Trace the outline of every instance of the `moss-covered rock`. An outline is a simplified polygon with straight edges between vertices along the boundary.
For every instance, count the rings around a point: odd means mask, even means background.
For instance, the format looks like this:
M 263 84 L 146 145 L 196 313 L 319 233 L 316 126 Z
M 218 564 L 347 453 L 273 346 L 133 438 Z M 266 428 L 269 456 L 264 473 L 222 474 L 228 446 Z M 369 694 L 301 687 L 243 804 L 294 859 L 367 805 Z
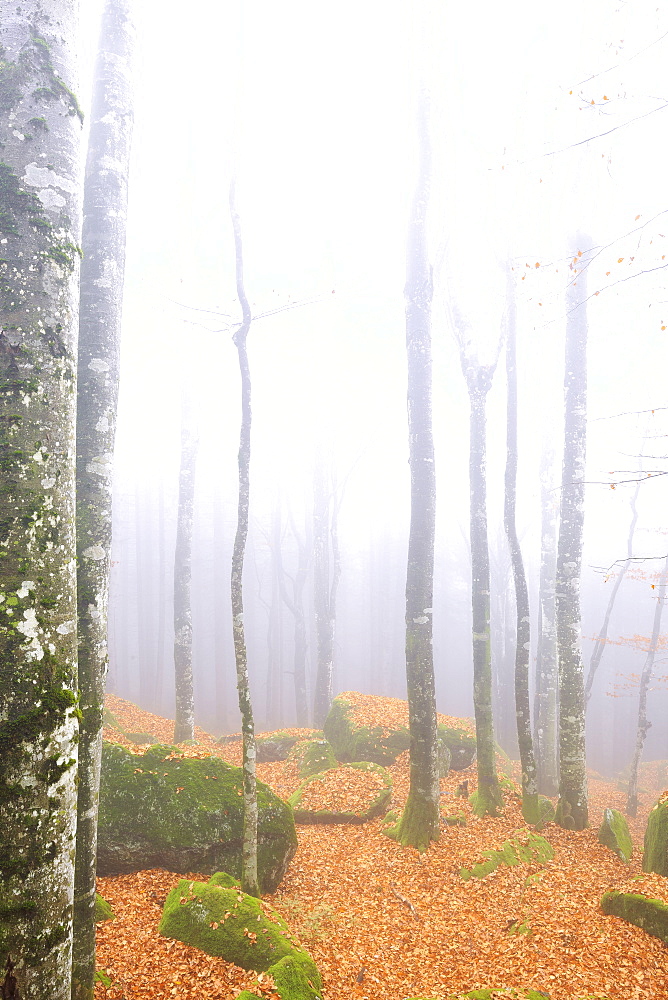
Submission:
M 290 752 L 293 748 L 302 738 L 289 733 L 279 732 L 265 736 L 260 736 L 256 738 L 256 753 L 258 762 L 273 762 L 286 760 Z
M 601 901 L 601 907 L 604 913 L 618 917 L 641 928 L 649 934 L 658 938 L 668 944 L 668 906 L 659 900 L 639 894 L 625 893 L 612 891 L 604 894 Z
M 555 809 L 554 805 L 549 798 L 539 793 L 538 800 L 539 823 L 535 825 L 539 830 L 548 823 L 553 822 L 555 818 Z
M 206 874 L 224 870 L 238 877 L 241 873 L 242 817 L 242 771 L 214 757 L 200 759 L 186 758 L 175 746 L 153 745 L 142 755 L 132 754 L 121 746 L 105 743 L 103 748 L 98 835 L 98 874 L 119 874 L 159 867 L 174 871 L 199 871 Z M 292 810 L 264 784 L 258 781 L 258 876 L 261 892 L 274 892 L 298 846 Z
M 399 755 L 410 748 L 410 733 L 407 725 L 390 726 L 386 725 L 372 726 L 357 725 L 354 720 L 353 705 L 339 694 L 333 701 L 323 729 L 337 759 L 343 762 L 369 761 L 384 766 L 392 765 Z M 469 766 L 475 756 L 476 738 L 464 730 L 439 725 L 438 730 L 440 739 L 439 752 L 439 773 L 442 778 L 450 769 L 461 770 Z
M 445 744 L 450 752 L 450 769 L 457 771 L 465 770 L 472 764 L 476 756 L 476 737 L 464 729 L 439 725 L 438 730 L 441 742 Z
M 159 934 L 180 941 L 246 969 L 267 973 L 274 980 L 274 990 L 282 1000 L 320 1000 L 321 978 L 309 954 L 293 938 L 288 926 L 278 912 L 262 901 L 245 894 L 237 887 L 221 884 L 231 879 L 224 873 L 218 873 L 207 883 L 184 879 L 168 894 L 159 928 Z M 246 991 L 240 995 L 249 998 L 261 995 Z
M 290 754 L 290 758 L 295 760 L 299 765 L 301 777 L 306 778 L 333 768 L 337 767 L 338 763 L 333 750 L 328 741 L 324 738 L 302 741 L 293 748 Z
M 369 762 L 354 762 L 314 775 L 307 779 L 288 800 L 293 809 L 296 823 L 346 823 L 361 824 L 383 814 L 388 808 L 392 793 L 391 777 L 384 768 Z M 369 775 L 377 776 L 369 782 Z
M 544 837 L 529 830 L 518 831 L 517 836 L 503 843 L 500 849 L 490 850 L 482 852 L 485 860 L 470 867 L 460 869 L 460 875 L 462 879 L 467 880 L 471 878 L 484 878 L 501 865 L 514 866 L 521 863 L 534 864 L 542 864 L 554 858 L 554 849 Z
M 404 726 L 393 728 L 382 726 L 369 727 L 356 725 L 353 720 L 352 711 L 353 705 L 339 695 L 333 701 L 323 727 L 324 734 L 331 746 L 337 759 L 346 762 L 366 761 L 386 766 L 395 762 L 397 757 L 410 747 L 410 737 L 408 727 Z
M 624 862 L 630 861 L 633 849 L 627 821 L 623 814 L 617 809 L 605 808 L 602 823 L 598 833 L 598 839 L 600 843 L 609 848 Z
M 95 902 L 94 919 L 96 923 L 99 923 L 115 919 L 115 915 L 110 905 L 100 894 L 96 893 Z
M 664 792 L 649 814 L 644 840 L 644 850 L 642 862 L 642 869 L 646 872 L 654 872 L 664 876 L 668 874 L 668 793 Z

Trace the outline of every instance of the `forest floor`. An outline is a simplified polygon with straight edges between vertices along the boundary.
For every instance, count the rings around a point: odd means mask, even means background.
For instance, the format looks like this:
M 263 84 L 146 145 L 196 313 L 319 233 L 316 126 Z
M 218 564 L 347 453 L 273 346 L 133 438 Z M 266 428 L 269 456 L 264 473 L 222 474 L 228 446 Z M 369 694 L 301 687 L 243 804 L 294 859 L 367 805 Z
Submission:
M 641 849 L 648 812 L 664 789 L 665 761 L 642 765 L 639 815 L 629 823 L 635 849 L 628 865 L 596 840 L 605 807 L 625 809 L 626 789 L 589 772 L 590 828 L 576 833 L 549 823 L 542 832 L 555 850 L 554 860 L 538 865 L 501 866 L 486 878 L 463 880 L 459 871 L 483 859 L 483 851 L 496 848 L 525 828 L 518 795 L 508 792 L 503 817 L 477 819 L 465 799 L 454 797 L 458 784 L 467 778 L 470 792 L 476 788 L 475 765 L 463 772 L 451 772 L 441 782 L 442 814 L 464 811 L 468 825 L 443 828 L 441 838 L 424 853 L 397 845 L 383 834 L 381 819 L 362 825 L 298 825 L 298 851 L 276 893 L 266 898 L 283 916 L 315 960 L 323 979 L 323 1000 L 403 1000 L 410 997 L 448 998 L 452 994 L 483 987 L 501 990 L 535 988 L 558 1000 L 658 1000 L 668 996 L 668 946 L 636 927 L 600 911 L 602 893 L 612 889 L 645 894 L 668 903 L 668 879 L 641 871 Z M 96 985 L 96 1000 L 229 1000 L 243 988 L 258 990 L 255 975 L 178 942 L 158 936 L 163 898 L 179 878 L 198 874 L 155 870 L 99 879 L 98 890 L 111 904 L 117 919 L 98 925 L 98 966 L 112 979 L 112 986 Z M 106 704 L 127 731 L 146 731 L 171 744 L 174 724 L 110 695 Z M 284 799 L 299 785 L 298 768 L 289 762 L 258 764 L 258 776 Z M 198 746 L 183 749 L 194 756 L 214 754 L 234 764 L 240 764 L 241 741 L 221 745 L 201 730 L 196 731 Z M 401 808 L 408 792 L 408 753 L 389 768 L 394 785 L 393 808 Z M 396 700 L 360 697 L 360 707 L 382 725 Z M 105 729 L 105 737 L 137 750 L 115 730 Z

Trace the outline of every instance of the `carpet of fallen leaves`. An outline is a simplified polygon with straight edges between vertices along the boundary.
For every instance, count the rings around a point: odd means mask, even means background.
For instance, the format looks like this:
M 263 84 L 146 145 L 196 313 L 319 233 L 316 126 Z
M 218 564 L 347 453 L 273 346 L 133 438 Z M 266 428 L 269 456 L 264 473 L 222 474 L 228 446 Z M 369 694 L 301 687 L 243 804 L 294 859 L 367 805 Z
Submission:
M 360 826 L 298 826 L 299 850 L 277 892 L 267 899 L 283 916 L 315 960 L 323 976 L 323 1000 L 400 1000 L 414 996 L 445 998 L 455 992 L 482 987 L 543 989 L 555 1000 L 652 1000 L 668 996 L 668 947 L 637 928 L 600 911 L 601 894 L 610 889 L 644 893 L 668 902 L 668 884 L 662 876 L 642 874 L 638 850 L 628 866 L 596 841 L 604 807 L 624 809 L 625 789 L 590 772 L 590 829 L 574 833 L 549 824 L 543 832 L 555 849 L 555 859 L 543 865 L 502 867 L 482 880 L 462 881 L 458 871 L 482 859 L 484 849 L 497 848 L 523 826 L 518 795 L 508 792 L 504 817 L 480 820 L 473 816 L 468 801 L 454 795 L 460 782 L 467 778 L 471 792 L 475 787 L 475 766 L 463 772 L 451 772 L 441 783 L 442 813 L 465 812 L 466 827 L 443 827 L 441 839 L 424 854 L 402 848 L 382 834 L 382 819 Z M 99 889 L 117 913 L 116 920 L 98 926 L 98 968 L 107 971 L 114 985 L 95 987 L 97 1000 L 227 1000 L 246 987 L 271 997 L 268 984 L 257 984 L 256 975 L 156 934 L 165 895 L 180 877 L 198 874 L 151 871 L 99 880 Z M 641 847 L 648 811 L 662 792 L 665 766 L 658 763 L 642 766 L 639 816 L 629 822 L 634 844 Z M 107 703 L 127 731 L 147 731 L 171 743 L 172 724 L 108 695 Z M 258 775 L 284 798 L 300 783 L 297 765 L 289 761 L 258 765 Z M 199 746 L 182 748 L 190 756 L 214 753 L 235 764 L 240 760 L 240 742 L 220 743 L 198 730 Z M 388 725 L 394 699 L 373 699 L 358 697 L 367 724 Z M 393 807 L 401 807 L 408 791 L 408 753 L 389 769 L 394 783 Z M 105 737 L 118 740 L 118 732 L 107 729 Z
M 323 776 L 314 776 L 303 791 L 299 804 L 300 809 L 315 812 L 322 810 L 360 814 L 364 813 L 369 809 L 385 786 L 384 777 L 376 772 L 343 766 L 338 768 L 328 770 Z

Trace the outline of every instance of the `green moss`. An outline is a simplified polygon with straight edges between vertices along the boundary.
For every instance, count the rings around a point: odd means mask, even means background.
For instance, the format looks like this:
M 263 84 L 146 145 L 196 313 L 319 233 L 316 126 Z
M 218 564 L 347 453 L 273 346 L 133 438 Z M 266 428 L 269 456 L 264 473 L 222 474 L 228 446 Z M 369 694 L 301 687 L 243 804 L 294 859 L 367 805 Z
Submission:
M 646 872 L 655 872 L 661 875 L 668 875 L 668 804 L 659 800 L 649 814 L 644 840 L 644 850 L 642 862 L 642 869 Z
M 523 863 L 530 864 L 543 864 L 554 857 L 554 850 L 545 838 L 528 830 L 520 830 L 514 838 L 505 842 L 499 850 L 492 850 L 484 851 L 483 855 L 486 860 L 476 864 L 470 868 L 461 868 L 460 873 L 461 878 L 465 880 L 472 878 L 483 878 L 495 871 L 500 865 L 513 866 Z
M 265 971 L 279 959 L 292 952 L 294 948 L 288 927 L 276 911 L 270 911 L 270 916 L 265 915 L 264 906 L 259 900 L 237 889 L 182 879 L 167 897 L 159 927 L 160 934 L 193 946 L 211 955 L 219 956 L 246 969 Z
M 337 761 L 332 748 L 328 741 L 324 739 L 310 740 L 300 744 L 298 753 L 293 756 L 300 761 L 300 774 L 305 778 L 337 767 Z
M 115 915 L 110 905 L 100 894 L 96 893 L 95 900 L 95 904 L 94 919 L 96 923 L 105 922 L 105 921 L 115 919 Z
M 624 862 L 630 861 L 633 849 L 627 821 L 623 814 L 619 810 L 607 808 L 604 811 L 603 820 L 598 835 L 599 842 L 613 851 Z
M 103 748 L 98 837 L 98 872 L 110 874 L 157 867 L 178 871 L 201 871 L 207 874 L 222 870 L 236 877 L 241 876 L 241 852 L 243 816 L 242 771 L 214 757 L 197 759 L 183 757 L 176 747 L 155 744 L 142 755 L 134 755 L 120 746 L 104 742 Z M 263 783 L 257 782 L 259 886 L 264 893 L 274 891 L 296 849 L 296 835 L 292 810 Z
M 383 831 L 388 837 L 405 847 L 413 847 L 422 852 L 426 851 L 432 841 L 438 839 L 439 831 L 439 824 L 438 805 L 429 801 L 409 791 L 409 796 L 405 807 L 397 823 Z
M 382 777 L 384 786 L 363 813 L 338 809 L 311 811 L 300 806 L 306 790 L 315 782 L 322 783 L 326 791 L 328 773 L 340 770 L 336 768 L 314 774 L 301 784 L 288 800 L 293 809 L 296 822 L 303 823 L 348 823 L 359 824 L 364 823 L 384 813 L 390 801 L 392 793 L 392 785 L 390 776 L 386 769 L 370 762 L 353 762 L 341 767 L 361 771 L 370 771 Z
M 476 755 L 476 738 L 466 730 L 439 724 L 438 729 L 439 737 L 451 753 L 450 768 L 457 771 L 464 770 L 471 765 Z
M 659 900 L 639 894 L 624 893 L 613 891 L 604 894 L 601 901 L 601 907 L 604 913 L 616 916 L 641 928 L 649 934 L 658 938 L 668 944 L 668 906 Z
M 403 726 L 393 729 L 381 726 L 375 727 L 355 726 L 352 721 L 352 705 L 338 695 L 333 701 L 323 728 L 324 733 L 338 760 L 348 762 L 367 761 L 386 766 L 394 763 L 399 755 L 409 748 L 410 737 L 408 728 Z

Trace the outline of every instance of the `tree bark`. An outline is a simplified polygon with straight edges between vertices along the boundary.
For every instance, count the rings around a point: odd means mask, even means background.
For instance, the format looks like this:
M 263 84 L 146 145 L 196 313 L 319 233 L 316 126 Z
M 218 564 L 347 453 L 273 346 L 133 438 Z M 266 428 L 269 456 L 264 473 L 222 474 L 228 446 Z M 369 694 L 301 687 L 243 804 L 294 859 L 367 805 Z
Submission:
M 540 571 L 534 719 L 539 792 L 549 796 L 557 795 L 558 789 L 557 732 L 558 666 L 556 638 L 555 584 L 556 570 L 557 528 L 558 519 L 550 474 L 551 459 L 544 455 L 541 472 L 541 566 Z
M 651 727 L 651 723 L 647 717 L 647 694 L 653 670 L 654 662 L 660 634 L 662 615 L 666 597 L 666 590 L 668 582 L 668 558 L 667 556 L 657 590 L 656 598 L 657 602 L 654 615 L 653 628 L 645 662 L 640 679 L 639 690 L 638 719 L 636 741 L 631 767 L 626 809 L 627 814 L 632 817 L 637 816 L 638 798 L 638 772 L 647 733 Z
M 498 815 L 503 808 L 503 801 L 496 770 L 496 755 L 492 703 L 491 636 L 490 627 L 490 574 L 487 523 L 486 478 L 486 398 L 490 388 L 496 365 L 483 366 L 473 363 L 462 353 L 461 359 L 470 399 L 470 531 L 472 574 L 472 629 L 474 684 L 474 710 L 476 725 L 478 787 L 475 802 L 475 811 L 480 815 Z
M 539 812 L 536 767 L 531 729 L 529 683 L 530 637 L 530 613 L 528 591 L 521 550 L 516 527 L 516 500 L 518 453 L 517 434 L 517 390 L 516 323 L 514 292 L 511 286 L 508 300 L 509 314 L 508 318 L 506 348 L 507 397 L 507 460 L 505 474 L 504 522 L 512 563 L 516 604 L 515 687 L 515 703 L 517 723 L 517 734 L 522 774 L 522 810 L 525 821 L 534 824 L 539 822 Z
M 581 249 L 571 262 L 571 276 L 566 295 L 566 334 L 564 391 L 565 401 L 564 444 L 556 582 L 556 625 L 559 665 L 559 746 L 560 780 L 556 821 L 566 828 L 580 830 L 588 826 L 588 800 L 586 770 L 584 678 L 580 642 L 581 624 L 580 601 L 580 584 L 584 514 L 586 447 L 587 365 L 586 263 Z M 579 247 L 590 248 L 589 238 L 578 235 Z
M 186 386 L 183 393 L 178 507 L 174 567 L 174 657 L 175 679 L 175 714 L 174 743 L 194 740 L 194 700 L 192 658 L 192 614 L 191 601 L 192 545 L 196 468 L 198 444 L 198 433 L 193 421 L 192 405 L 189 398 L 190 386 Z
M 81 266 L 77 425 L 77 567 L 79 650 L 79 697 L 82 716 L 79 747 L 78 819 L 76 857 L 72 999 L 93 1000 L 95 967 L 95 885 L 98 804 L 104 697 L 108 660 L 107 621 L 112 520 L 112 470 L 118 391 L 127 209 L 127 189 L 133 118 L 132 70 L 134 51 L 134 29 L 130 13 L 130 0 L 107 0 L 103 11 L 94 82 L 84 195 L 83 238 L 84 255 Z
M 338 543 L 338 497 L 335 483 L 326 484 L 322 458 L 318 456 L 314 472 L 313 546 L 314 556 L 314 603 L 317 645 L 317 663 L 314 702 L 314 726 L 322 728 L 332 702 L 334 640 L 336 617 L 336 599 L 341 570 Z
M 239 477 L 237 526 L 232 554 L 231 587 L 232 620 L 239 704 L 241 716 L 243 745 L 243 801 L 242 890 L 250 895 L 259 896 L 257 865 L 257 833 L 258 813 L 256 789 L 256 749 L 253 714 L 247 668 L 247 653 L 244 629 L 243 586 L 243 566 L 248 529 L 250 494 L 251 418 L 251 381 L 246 342 L 251 323 L 251 313 L 245 290 L 243 272 L 243 255 L 240 220 L 236 206 L 234 180 L 230 188 L 230 208 L 235 244 L 236 278 L 237 295 L 242 309 L 242 320 L 233 338 L 237 348 L 241 382 L 241 421 L 238 460 Z
M 432 636 L 435 523 L 435 471 L 432 420 L 432 367 L 431 342 L 432 270 L 428 261 L 426 216 L 431 182 L 431 154 L 428 99 L 423 91 L 418 108 L 419 150 L 419 173 L 414 195 L 408 234 L 405 295 L 406 303 L 406 346 L 407 350 L 409 457 L 411 477 L 411 508 L 406 585 L 406 668 L 410 739 L 410 782 L 408 799 L 398 823 L 386 832 L 400 843 L 424 850 L 439 837 L 439 780 L 437 756 L 438 745 Z
M 78 739 L 75 502 L 76 365 L 81 224 L 81 113 L 76 99 L 73 46 L 78 26 L 77 6 L 72 0 L 52 0 L 46 17 L 40 0 L 17 3 L 0 0 L 0 107 L 3 116 L 0 197 L 0 485 L 0 752 L 0 994 L 25 1000 L 70 1000 Z

